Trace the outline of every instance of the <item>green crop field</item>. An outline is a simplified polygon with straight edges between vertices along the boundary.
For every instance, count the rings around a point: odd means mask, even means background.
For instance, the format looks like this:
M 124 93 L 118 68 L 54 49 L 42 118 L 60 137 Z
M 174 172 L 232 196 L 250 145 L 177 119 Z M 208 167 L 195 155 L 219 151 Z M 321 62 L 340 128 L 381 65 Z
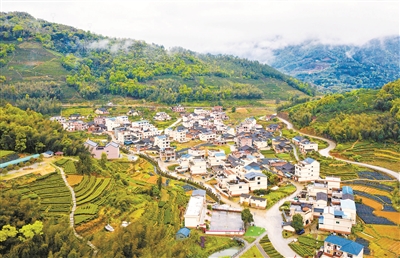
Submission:
M 269 194 L 265 195 L 263 198 L 267 199 L 267 209 L 271 207 L 278 201 L 287 196 L 288 196 L 296 190 L 296 188 L 294 185 L 290 184 L 287 185 L 279 187 L 279 189 L 274 191 L 271 190 Z
M 283 256 L 278 253 L 271 243 L 268 237 L 268 235 L 266 235 L 260 240 L 260 244 L 261 246 L 270 258 L 283 258 Z
M 244 236 L 250 236 L 255 237 L 259 236 L 263 233 L 265 232 L 265 228 L 253 226 L 252 226 L 248 228 Z
M 55 172 L 38 178 L 36 180 L 29 184 L 18 188 L 18 191 L 23 195 L 22 198 L 40 198 L 40 209 L 42 212 L 43 216 L 49 216 L 47 217 L 67 215 L 71 208 L 72 204 L 71 195 L 60 175 Z
M 0 150 L 0 158 L 7 156 L 11 154 L 16 153 L 14 151 L 4 150 Z

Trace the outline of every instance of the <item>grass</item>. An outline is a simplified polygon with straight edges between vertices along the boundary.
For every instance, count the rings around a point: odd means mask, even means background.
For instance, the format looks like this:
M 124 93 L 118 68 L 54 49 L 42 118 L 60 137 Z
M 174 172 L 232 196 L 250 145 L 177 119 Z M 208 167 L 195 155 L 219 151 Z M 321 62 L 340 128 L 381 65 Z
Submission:
M 168 170 L 173 171 L 175 171 L 175 168 L 179 166 L 179 164 L 176 164 L 168 166 Z
M 190 148 L 202 143 L 200 140 L 193 140 L 195 141 L 184 142 L 186 143 L 181 143 L 175 142 L 171 143 L 171 147 L 176 147 L 177 152 L 178 151 L 183 149 Z
M 277 202 L 283 198 L 288 196 L 292 193 L 295 192 L 296 188 L 294 185 L 290 184 L 283 186 L 281 186 L 278 190 L 272 191 L 270 191 L 270 193 L 264 196 L 267 200 L 267 209 L 271 207 Z
M 255 237 L 259 236 L 265 232 L 265 228 L 254 226 L 252 226 L 248 228 L 244 236 L 248 236 Z
M 243 258 L 249 258 L 258 257 L 262 257 L 262 256 L 260 252 L 257 247 L 257 245 L 256 247 L 255 245 L 251 247 L 247 252 L 240 256 Z
M 242 238 L 247 241 L 248 243 L 252 243 L 257 239 L 255 237 L 245 236 Z
M 11 154 L 16 153 L 14 151 L 6 150 L 0 150 L 0 158 L 7 156 Z

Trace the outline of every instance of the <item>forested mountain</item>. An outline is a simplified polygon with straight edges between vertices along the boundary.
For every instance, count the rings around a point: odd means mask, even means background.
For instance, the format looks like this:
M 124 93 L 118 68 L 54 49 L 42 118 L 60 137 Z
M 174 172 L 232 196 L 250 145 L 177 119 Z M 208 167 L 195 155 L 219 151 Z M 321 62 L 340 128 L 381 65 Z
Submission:
M 310 40 L 299 44 L 286 46 L 286 47 L 273 50 L 273 59 L 269 64 L 282 72 L 292 75 L 300 80 L 314 84 L 319 86 L 319 90 L 327 92 L 339 92 L 345 90 L 360 88 L 379 88 L 386 83 L 398 79 L 400 75 L 400 36 L 392 36 L 384 38 L 374 39 L 360 46 L 352 45 L 337 45 L 323 44 L 317 41 Z
M 340 142 L 344 142 L 354 140 L 369 139 L 381 142 L 387 140 L 400 141 L 400 79 L 383 86 L 381 90 L 363 89 L 356 90 L 342 94 L 329 94 L 318 100 L 296 105 L 285 110 L 289 113 L 289 117 L 296 126 L 320 135 L 326 135 Z
M 26 108 L 45 109 L 50 106 L 57 108 L 57 100 L 71 99 L 96 99 L 105 94 L 109 94 L 125 96 L 170 104 L 191 101 L 213 101 L 235 99 L 286 99 L 291 96 L 305 94 L 314 96 L 314 89 L 307 84 L 284 74 L 267 65 L 257 62 L 226 55 L 199 54 L 182 48 L 166 49 L 162 46 L 135 40 L 109 38 L 67 26 L 36 19 L 26 13 L 13 12 L 0 14 L 0 52 L 1 80 L 4 84 L 0 92 L 4 98 Z M 35 104 L 33 98 L 40 98 L 40 103 Z

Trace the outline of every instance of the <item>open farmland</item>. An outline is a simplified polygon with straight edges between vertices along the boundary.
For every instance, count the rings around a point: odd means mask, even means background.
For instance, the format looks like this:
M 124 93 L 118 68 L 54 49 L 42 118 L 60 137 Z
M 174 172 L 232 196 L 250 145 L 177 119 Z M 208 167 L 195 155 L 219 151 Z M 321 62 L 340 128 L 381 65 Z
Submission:
M 386 143 L 382 143 L 365 141 L 358 141 L 354 143 L 352 142 L 341 144 L 340 143 L 334 151 L 333 149 L 333 153 L 336 156 L 348 159 L 379 166 L 385 167 L 395 171 L 399 171 L 400 151 L 399 144 L 395 142 Z
M 71 196 L 69 191 L 61 177 L 59 173 L 54 172 L 49 174 L 39 177 L 33 182 L 21 187 L 17 189 L 23 196 L 22 198 L 29 198 L 34 199 L 39 198 L 40 208 L 42 212 L 43 216 L 49 217 L 67 215 L 70 211 L 72 204 Z

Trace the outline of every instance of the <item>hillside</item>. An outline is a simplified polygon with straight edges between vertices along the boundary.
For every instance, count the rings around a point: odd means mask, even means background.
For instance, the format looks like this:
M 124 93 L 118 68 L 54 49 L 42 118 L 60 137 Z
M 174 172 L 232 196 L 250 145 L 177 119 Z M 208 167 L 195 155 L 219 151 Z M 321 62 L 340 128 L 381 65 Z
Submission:
M 323 44 L 317 41 L 312 40 L 303 42 L 299 44 L 286 46 L 286 47 L 273 50 L 273 59 L 269 64 L 280 71 L 295 77 L 303 81 L 317 85 L 319 90 L 327 92 L 339 92 L 352 89 L 361 88 L 379 88 L 384 84 L 399 78 L 400 66 L 399 68 L 400 52 L 400 36 L 393 36 L 380 39 L 374 39 L 360 46 L 343 44 L 337 45 Z
M 287 109 L 290 119 L 297 127 L 313 131 L 320 135 L 327 135 L 337 141 L 342 142 L 353 140 L 357 140 L 368 139 L 380 142 L 387 140 L 400 141 L 400 79 L 383 86 L 381 90 L 362 89 L 342 94 L 329 94 L 318 100 L 312 101 L 297 105 Z
M 314 89 L 307 84 L 258 62 L 225 55 L 200 54 L 180 48 L 176 48 L 168 50 L 161 46 L 131 39 L 113 39 L 94 34 L 67 26 L 36 19 L 27 13 L 1 13 L 0 53 L 1 81 L 5 84 L 0 91 L 6 100 L 11 101 L 24 108 L 34 108 L 35 98 L 40 98 L 36 106 L 45 102 L 47 106 L 61 100 L 79 101 L 83 99 L 95 100 L 106 94 L 123 96 L 170 104 L 194 101 L 254 100 L 271 99 L 269 100 L 284 99 L 297 95 L 314 95 Z

